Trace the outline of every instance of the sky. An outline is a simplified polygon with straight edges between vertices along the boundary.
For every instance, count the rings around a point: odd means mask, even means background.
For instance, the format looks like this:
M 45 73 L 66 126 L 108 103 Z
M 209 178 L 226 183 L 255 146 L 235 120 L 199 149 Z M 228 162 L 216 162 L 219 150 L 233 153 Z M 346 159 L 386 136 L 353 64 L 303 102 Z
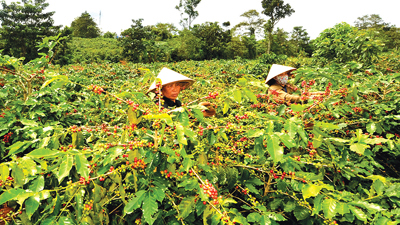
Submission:
M 143 25 L 154 25 L 160 22 L 165 23 L 172 23 L 180 29 L 179 21 L 181 20 L 180 13 L 175 7 L 181 0 L 66 0 L 46 0 L 49 6 L 45 11 L 55 11 L 53 18 L 56 25 L 70 26 L 72 21 L 86 11 L 93 17 L 99 26 L 102 32 L 110 31 L 119 34 L 124 30 L 130 28 L 133 19 L 143 18 Z M 302 26 L 308 33 L 311 39 L 315 39 L 324 30 L 332 27 L 339 23 L 346 22 L 353 26 L 358 17 L 371 14 L 379 14 L 385 22 L 400 28 L 400 18 L 398 10 L 400 6 L 400 0 L 290 0 L 285 0 L 284 2 L 290 4 L 295 11 L 292 15 L 281 20 L 276 27 L 283 28 L 286 32 L 291 32 L 295 26 Z M 254 9 L 261 13 L 262 9 L 261 0 L 202 0 L 196 9 L 200 15 L 194 20 L 193 24 L 200 24 L 206 22 L 218 22 L 222 25 L 223 22 L 229 21 L 232 27 L 240 22 L 245 21 L 240 15 L 249 10 Z M 265 15 L 261 14 L 261 18 L 268 19 Z M 9 3 L 17 0 L 5 0 Z

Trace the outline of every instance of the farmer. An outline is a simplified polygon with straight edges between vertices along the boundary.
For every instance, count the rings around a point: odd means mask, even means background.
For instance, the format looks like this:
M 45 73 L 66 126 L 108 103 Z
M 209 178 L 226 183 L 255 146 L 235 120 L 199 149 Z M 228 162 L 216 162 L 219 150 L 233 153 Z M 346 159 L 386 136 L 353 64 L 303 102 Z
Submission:
M 161 80 L 162 87 L 161 88 L 162 99 L 161 100 L 161 106 L 164 108 L 172 108 L 181 107 L 182 103 L 177 99 L 179 95 L 180 91 L 184 90 L 192 85 L 196 81 L 167 68 L 163 68 L 160 72 L 157 77 Z M 215 114 L 215 110 L 209 102 L 203 102 L 199 104 L 208 108 L 208 110 L 204 110 L 203 113 L 204 116 L 207 117 L 213 116 Z M 148 92 L 153 92 L 158 94 L 158 90 L 157 85 L 155 80 L 150 87 Z M 157 105 L 159 101 L 157 98 L 156 103 Z
M 269 72 L 265 83 L 269 85 L 268 94 L 272 95 L 276 101 L 281 102 L 289 102 L 293 103 L 296 102 L 300 102 L 301 98 L 300 96 L 291 94 L 297 90 L 297 88 L 289 84 L 287 84 L 289 76 L 290 76 L 292 71 L 296 70 L 296 68 L 275 64 L 273 64 Z M 313 92 L 310 97 L 323 94 L 323 92 Z

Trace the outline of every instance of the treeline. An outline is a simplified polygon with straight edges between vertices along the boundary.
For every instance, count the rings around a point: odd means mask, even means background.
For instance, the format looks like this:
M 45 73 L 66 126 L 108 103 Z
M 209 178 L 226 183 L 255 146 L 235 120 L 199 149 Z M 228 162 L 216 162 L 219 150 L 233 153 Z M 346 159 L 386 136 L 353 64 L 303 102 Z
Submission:
M 2 53 L 18 57 L 24 57 L 26 61 L 36 58 L 40 52 L 47 49 L 38 50 L 36 46 L 44 37 L 59 34 L 60 43 L 55 50 L 53 63 L 64 65 L 72 63 L 86 63 L 104 61 L 117 62 L 121 60 L 146 63 L 159 62 L 169 62 L 187 60 L 233 59 L 237 58 L 248 59 L 262 58 L 262 60 L 279 59 L 290 57 L 306 57 L 315 56 L 322 59 L 320 62 L 358 60 L 369 62 L 379 53 L 397 50 L 400 44 L 400 29 L 385 22 L 380 16 L 375 14 L 359 17 L 353 26 L 343 23 L 337 25 L 322 32 L 318 38 L 311 40 L 306 30 L 301 26 L 294 27 L 291 33 L 279 28 L 274 28 L 279 20 L 291 15 L 295 11 L 287 4 L 276 4 L 267 0 L 261 1 L 264 9 L 263 14 L 271 19 L 267 20 L 262 19 L 260 13 L 255 10 L 249 10 L 240 15 L 243 21 L 233 26 L 228 21 L 221 24 L 217 22 L 208 22 L 201 24 L 193 24 L 194 19 L 199 15 L 195 9 L 201 0 L 182 2 L 176 8 L 184 15 L 181 21 L 182 29 L 180 30 L 172 24 L 160 23 L 153 25 L 143 26 L 143 19 L 133 19 L 131 27 L 118 34 L 110 32 L 102 33 L 92 17 L 86 11 L 72 22 L 70 27 L 55 26 L 52 17 L 54 12 L 43 12 L 48 5 L 44 0 L 27 1 L 7 4 L 3 1 L 0 13 L 0 19 L 2 23 L 0 30 L 0 46 Z M 279 8 L 285 12 L 279 19 L 273 13 Z M 191 11 L 182 10 L 191 6 Z

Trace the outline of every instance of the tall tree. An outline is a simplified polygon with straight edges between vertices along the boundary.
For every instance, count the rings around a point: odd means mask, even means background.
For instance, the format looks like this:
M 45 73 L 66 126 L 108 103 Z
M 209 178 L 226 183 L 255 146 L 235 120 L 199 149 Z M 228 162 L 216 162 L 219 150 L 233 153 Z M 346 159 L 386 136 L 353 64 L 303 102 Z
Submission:
M 37 45 L 43 38 L 43 37 L 56 35 L 61 26 L 54 26 L 54 21 L 52 18 L 55 12 L 45 12 L 45 9 L 50 5 L 44 0 L 23 0 L 20 2 L 14 2 L 7 4 L 4 0 L 1 2 L 2 8 L 0 11 L 0 20 L 2 24 L 0 31 L 1 38 L 4 42 L 4 49 L 3 54 L 13 55 L 15 57 L 25 57 L 25 61 L 30 61 L 38 56 Z
M 262 0 L 262 6 L 264 9 L 262 13 L 266 15 L 266 16 L 270 18 L 266 24 L 265 26 L 265 30 L 267 34 L 268 42 L 268 46 L 267 53 L 271 52 L 270 51 L 271 42 L 273 38 L 273 34 L 272 33 L 274 29 L 274 28 L 280 20 L 288 16 L 292 15 L 295 11 L 289 4 L 284 4 L 284 0 Z
M 119 40 L 123 47 L 123 57 L 129 60 L 136 62 L 140 62 L 144 56 L 146 49 L 146 45 L 145 41 L 151 39 L 151 26 L 143 26 L 142 21 L 144 19 L 139 19 L 137 20 L 132 20 L 133 24 L 129 29 L 124 30 L 120 35 L 124 37 Z
M 76 37 L 89 38 L 95 38 L 100 36 L 101 32 L 93 18 L 92 18 L 90 14 L 85 11 L 85 12 L 81 14 L 81 16 L 77 18 L 71 23 L 71 27 L 73 31 L 72 35 Z
M 359 29 L 378 28 L 383 28 L 388 26 L 389 24 L 383 21 L 383 19 L 377 14 L 372 14 L 368 15 L 365 15 L 361 17 L 358 17 L 356 21 L 354 22 L 356 27 L 360 28 Z
M 192 22 L 197 18 L 199 14 L 198 11 L 195 10 L 198 5 L 201 1 L 202 0 L 180 0 L 180 2 L 175 8 L 181 12 L 181 18 L 180 24 L 184 27 L 182 28 L 186 28 L 190 29 L 191 27 Z M 185 18 L 183 18 L 183 16 L 185 13 L 187 17 Z
M 250 36 L 254 35 L 260 31 L 263 27 L 263 26 L 266 21 L 260 17 L 260 13 L 253 9 L 248 11 L 247 11 L 242 14 L 241 17 L 245 17 L 246 19 L 246 21 L 241 22 L 234 27 L 234 30 L 238 30 L 242 28 L 243 28 L 249 32 L 244 32 L 249 36 Z
M 295 53 L 298 53 L 302 51 L 306 52 L 307 54 L 311 54 L 312 50 L 311 49 L 310 43 L 309 45 L 310 37 L 308 36 L 308 32 L 301 26 L 295 26 L 291 34 L 291 38 L 290 42 L 292 42 L 294 49 Z

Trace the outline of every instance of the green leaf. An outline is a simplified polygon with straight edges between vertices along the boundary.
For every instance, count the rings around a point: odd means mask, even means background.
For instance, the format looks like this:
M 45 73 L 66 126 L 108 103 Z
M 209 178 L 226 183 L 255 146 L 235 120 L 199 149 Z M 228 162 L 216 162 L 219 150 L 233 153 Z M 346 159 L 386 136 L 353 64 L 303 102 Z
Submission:
M 363 155 L 366 148 L 369 148 L 369 145 L 358 143 L 354 143 L 356 144 L 352 144 L 350 147 L 350 151 L 351 150 L 359 154 Z
M 60 153 L 58 152 L 60 151 L 53 151 L 49 149 L 41 148 L 40 149 L 36 149 L 31 152 L 28 154 L 27 155 L 27 156 L 35 158 L 40 158 L 44 157 L 45 158 L 49 156 L 54 156 Z
M 1 164 L 0 167 L 0 179 L 4 181 L 9 177 L 10 171 L 8 166 L 4 164 Z
M 29 219 L 31 219 L 31 217 L 33 214 L 38 208 L 40 204 L 40 202 L 33 196 L 29 197 L 25 202 L 26 213 L 27 213 Z
M 333 199 L 329 198 L 328 198 L 324 200 L 322 204 L 322 208 L 324 213 L 324 216 L 329 219 L 333 218 L 335 216 L 336 212 L 335 210 L 336 210 L 337 201 Z
M 339 202 L 337 202 L 336 211 L 338 213 L 342 215 L 345 215 L 346 213 L 350 213 L 350 211 L 347 203 Z
M 75 156 L 75 165 L 78 172 L 82 177 L 87 178 L 88 178 L 89 174 L 89 170 L 88 166 L 89 164 L 85 156 L 84 156 L 80 154 Z
M 310 183 L 304 186 L 302 190 L 303 198 L 306 199 L 310 197 L 314 197 L 317 196 L 323 187 L 318 185 L 315 185 Z
M 28 126 L 32 126 L 37 127 L 38 125 L 38 123 L 32 120 L 25 119 L 21 119 L 20 121 L 23 125 Z
M 136 196 L 129 201 L 124 208 L 124 215 L 132 213 L 132 212 L 140 207 L 141 207 L 143 201 L 146 195 L 146 191 L 144 190 L 140 190 L 135 194 Z
M 17 188 L 18 189 L 10 189 L 4 192 L 0 195 L 0 205 L 1 205 L 8 201 L 16 198 L 17 196 L 22 194 L 25 193 L 25 190 Z
M 374 123 L 371 122 L 367 124 L 366 128 L 368 132 L 368 133 L 373 134 L 375 132 L 377 128 L 375 123 Z
M 358 201 L 351 202 L 348 204 L 355 206 L 361 207 L 366 209 L 370 212 L 373 213 L 377 213 L 375 212 L 386 210 L 380 206 L 381 205 L 366 202 L 358 200 Z
M 268 135 L 267 138 L 267 149 L 272 158 L 275 163 L 277 163 L 283 159 L 283 147 L 278 144 L 280 144 L 279 137 L 278 137 L 275 135 Z
M 253 103 L 257 103 L 258 102 L 257 98 L 254 93 L 249 90 L 246 88 L 244 89 L 244 93 L 245 93 L 248 98 L 249 96 L 249 98 Z
M 286 131 L 287 131 L 290 138 L 293 139 L 294 139 L 297 132 L 297 126 L 293 121 L 289 120 L 285 125 L 284 127 Z
M 84 137 L 81 131 L 77 131 L 79 132 L 73 132 L 72 135 L 72 145 L 76 146 L 76 148 L 80 148 L 84 143 Z
M 258 213 L 255 212 L 251 213 L 247 216 L 247 221 L 250 222 L 255 222 L 260 221 L 261 217 L 262 216 Z
M 235 90 L 234 93 L 234 98 L 236 102 L 240 103 L 242 100 L 242 94 L 240 90 Z
M 9 152 L 7 156 L 9 156 L 13 154 L 17 154 L 21 152 L 22 152 L 29 147 L 32 143 L 31 141 L 27 141 L 23 142 L 19 141 L 15 143 L 9 147 L 8 146 Z
M 247 136 L 252 138 L 254 137 L 258 137 L 262 135 L 263 135 L 263 130 L 257 129 L 254 130 L 252 129 L 247 132 Z
M 127 115 L 128 113 L 128 118 L 129 124 L 137 124 L 141 122 L 142 118 L 141 116 L 138 120 L 136 113 L 136 112 L 131 105 L 128 109 Z
M 223 112 L 223 114 L 226 114 L 228 112 L 229 108 L 229 104 L 226 100 L 224 103 Z
M 69 155 L 65 155 L 62 160 L 62 162 L 59 168 L 57 176 L 59 182 L 60 182 L 67 176 L 68 176 L 72 168 L 73 164 L 73 156 Z
M 307 105 L 295 104 L 293 104 L 289 107 L 295 112 L 300 112 L 304 110 L 306 107 L 307 109 Z
M 156 219 L 151 216 L 154 215 L 158 210 L 158 204 L 155 197 L 153 196 L 148 192 L 145 196 L 146 196 L 143 202 L 142 209 L 143 214 L 145 221 L 151 225 L 153 224 L 155 220 Z
M 359 220 L 363 221 L 367 221 L 367 215 L 360 209 L 356 207 L 350 205 L 349 208 L 353 215 L 354 214 Z
M 187 140 L 184 133 L 184 128 L 181 123 L 176 123 L 176 128 L 178 139 L 178 141 L 180 144 L 187 145 Z
M 182 200 L 178 207 L 179 211 L 179 219 L 184 219 L 193 211 L 195 204 L 195 197 L 193 196 L 189 196 L 191 197 L 187 197 Z
M 314 126 L 325 129 L 330 130 L 340 129 L 339 128 L 338 126 L 331 123 L 320 122 L 316 122 L 314 125 Z
M 39 192 L 43 190 L 44 188 L 44 177 L 42 176 L 38 176 L 32 183 L 29 187 L 29 191 L 30 190 L 34 192 Z
M 297 206 L 294 211 L 293 213 L 297 220 L 303 220 L 309 217 L 310 215 L 310 214 L 309 210 L 303 207 L 299 206 Z

